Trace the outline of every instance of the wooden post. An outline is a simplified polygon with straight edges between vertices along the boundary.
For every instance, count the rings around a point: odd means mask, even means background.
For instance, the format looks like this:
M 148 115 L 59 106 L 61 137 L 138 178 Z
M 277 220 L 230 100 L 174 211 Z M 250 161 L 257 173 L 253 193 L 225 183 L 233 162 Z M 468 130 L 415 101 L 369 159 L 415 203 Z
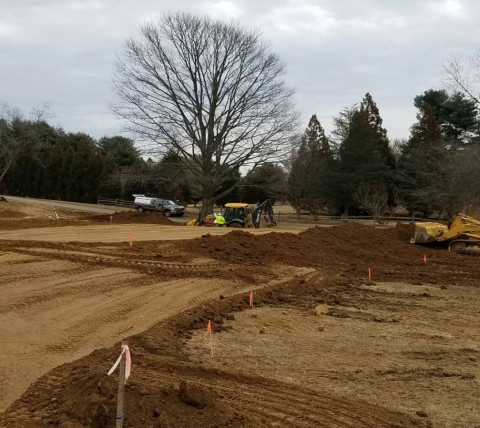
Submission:
M 126 379 L 125 381 L 125 376 L 126 356 L 124 352 L 121 357 L 119 368 L 119 379 L 117 397 L 116 425 L 116 428 L 123 428 L 124 412 L 124 405 L 125 385 Z M 127 344 L 127 342 L 122 342 L 122 346 Z

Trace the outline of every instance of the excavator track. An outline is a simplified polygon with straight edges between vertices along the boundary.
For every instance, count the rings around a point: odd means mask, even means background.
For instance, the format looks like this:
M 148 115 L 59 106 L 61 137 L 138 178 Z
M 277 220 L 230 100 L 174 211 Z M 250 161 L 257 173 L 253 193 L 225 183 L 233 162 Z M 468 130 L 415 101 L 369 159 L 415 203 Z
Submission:
M 480 257 L 480 242 L 474 242 L 466 240 L 455 240 L 450 243 L 450 247 L 451 251 L 456 253 L 461 254 L 472 256 L 476 256 Z

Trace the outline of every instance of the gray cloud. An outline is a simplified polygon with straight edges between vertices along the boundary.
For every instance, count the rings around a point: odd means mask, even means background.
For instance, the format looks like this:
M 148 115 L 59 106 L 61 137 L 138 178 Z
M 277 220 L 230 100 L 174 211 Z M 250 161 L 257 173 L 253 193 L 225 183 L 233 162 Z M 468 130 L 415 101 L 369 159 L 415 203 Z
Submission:
M 441 87 L 441 64 L 450 54 L 470 52 L 478 47 L 480 32 L 476 19 L 480 12 L 480 3 L 474 0 L 341 0 L 165 0 L 161 2 L 150 0 L 16 0 L 0 0 L 0 99 L 28 111 L 31 106 L 48 100 L 57 116 L 52 122 L 62 126 L 68 131 L 84 131 L 96 137 L 120 132 L 122 123 L 111 115 L 107 104 L 113 100 L 110 83 L 115 52 L 120 51 L 124 40 L 137 35 L 142 24 L 160 12 L 178 10 L 211 15 L 224 19 L 237 19 L 248 27 L 257 26 L 288 65 L 287 83 L 297 88 L 297 102 L 306 120 L 315 112 L 327 130 L 331 130 L 331 118 L 342 108 L 360 101 L 367 90 L 371 93 L 378 104 L 391 138 L 408 136 L 409 128 L 415 119 L 413 97 L 431 87 Z

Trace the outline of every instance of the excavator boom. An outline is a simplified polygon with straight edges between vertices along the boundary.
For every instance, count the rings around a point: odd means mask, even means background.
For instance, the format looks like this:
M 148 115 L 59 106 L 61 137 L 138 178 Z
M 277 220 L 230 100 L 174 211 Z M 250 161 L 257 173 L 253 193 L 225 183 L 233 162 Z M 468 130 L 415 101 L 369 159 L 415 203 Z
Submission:
M 274 217 L 274 213 L 272 204 L 270 198 L 260 204 L 256 207 L 252 214 L 252 220 L 255 228 L 259 228 L 261 223 L 262 215 L 263 214 L 269 228 L 278 225 Z

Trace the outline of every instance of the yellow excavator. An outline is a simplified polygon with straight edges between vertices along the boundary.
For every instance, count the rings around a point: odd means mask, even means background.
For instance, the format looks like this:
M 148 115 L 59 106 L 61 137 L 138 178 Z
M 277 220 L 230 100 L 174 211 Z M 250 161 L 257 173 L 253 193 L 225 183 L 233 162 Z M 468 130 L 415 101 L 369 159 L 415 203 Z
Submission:
M 444 243 L 448 243 L 451 251 L 468 254 L 480 255 L 480 221 L 472 217 L 462 214 L 458 214 L 452 222 L 448 225 L 436 222 L 431 222 L 415 223 L 416 228 L 414 237 L 411 241 L 416 244 Z

